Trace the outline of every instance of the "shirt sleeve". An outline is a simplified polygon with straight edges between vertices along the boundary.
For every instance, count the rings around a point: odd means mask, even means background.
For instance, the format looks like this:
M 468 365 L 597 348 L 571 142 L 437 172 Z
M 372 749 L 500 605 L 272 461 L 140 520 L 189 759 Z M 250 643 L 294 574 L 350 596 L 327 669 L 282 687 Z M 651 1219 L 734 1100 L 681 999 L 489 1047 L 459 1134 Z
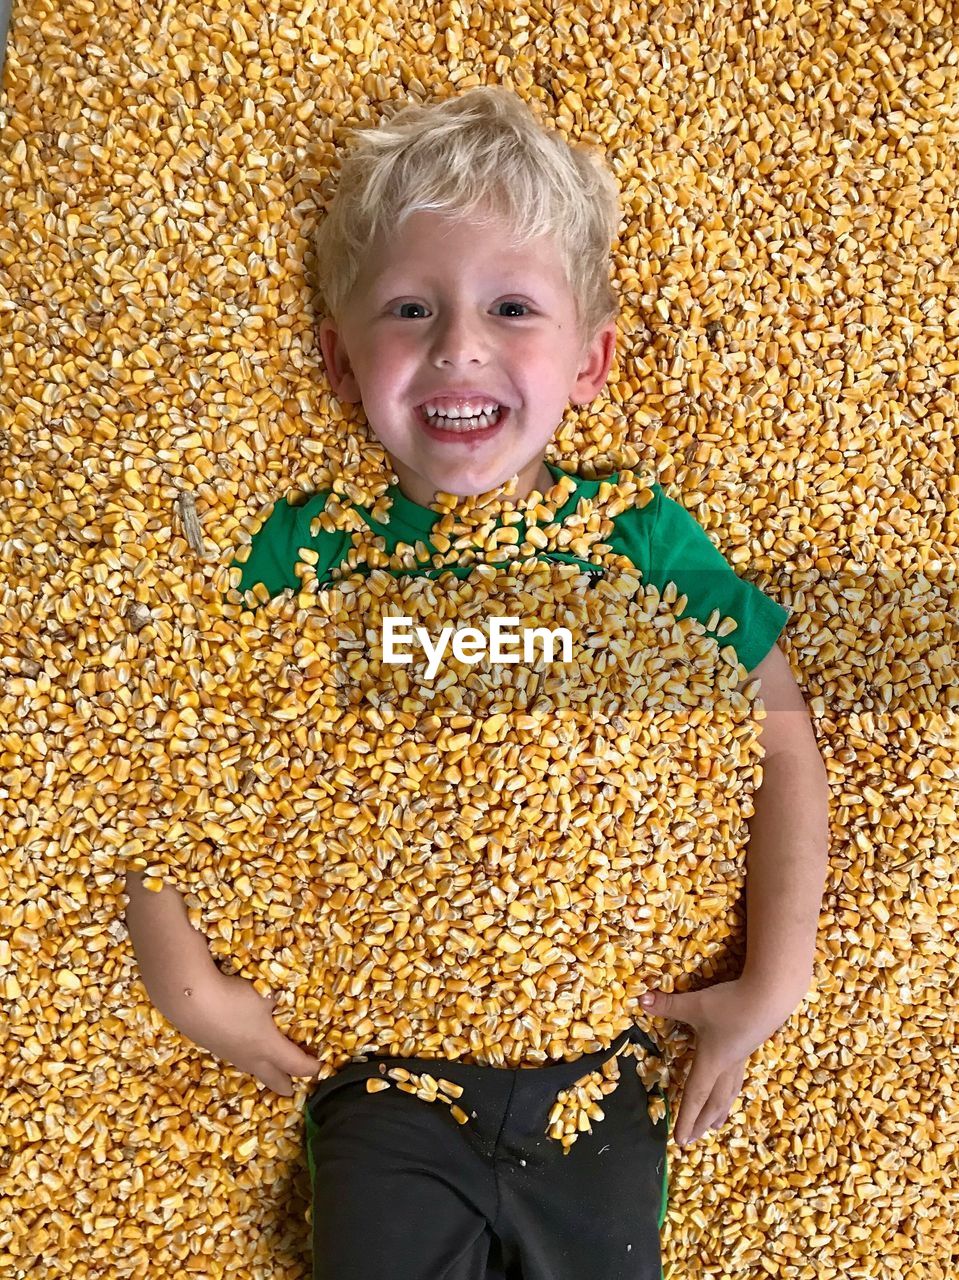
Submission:
M 715 608 L 720 610 L 720 618 L 728 616 L 736 620 L 737 628 L 727 636 L 716 637 L 720 647 L 732 646 L 747 672 L 751 672 L 770 652 L 790 615 L 790 611 L 768 596 L 752 582 L 739 577 L 710 540 L 705 530 L 681 504 L 668 497 L 659 484 L 653 484 L 655 508 L 650 526 L 649 573 L 646 581 L 654 584 L 661 594 L 670 580 L 675 583 L 678 594 L 688 596 L 687 605 L 680 617 L 694 616 L 705 625 Z
M 235 557 L 230 567 L 238 567 L 243 571 L 239 589 L 242 596 L 256 583 L 263 583 L 271 599 L 288 587 L 299 593 L 301 584 L 293 569 L 299 557 L 299 546 L 308 545 L 309 539 L 304 539 L 300 525 L 300 508 L 290 505 L 284 497 L 276 501 L 257 532 L 252 537 L 248 558 L 242 565 Z

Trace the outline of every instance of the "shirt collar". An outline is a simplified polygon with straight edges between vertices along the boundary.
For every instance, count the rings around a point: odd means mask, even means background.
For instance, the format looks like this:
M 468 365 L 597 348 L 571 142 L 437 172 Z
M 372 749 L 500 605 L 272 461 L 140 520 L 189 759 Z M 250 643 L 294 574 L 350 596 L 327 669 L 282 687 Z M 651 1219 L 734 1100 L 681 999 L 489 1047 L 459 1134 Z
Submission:
M 437 520 L 441 518 L 438 512 L 414 502 L 404 494 L 396 483 L 389 485 L 387 492 L 392 504 L 390 511 L 390 525 L 396 520 L 397 524 L 413 529 L 426 540 Z M 573 511 L 577 504 L 577 495 L 574 490 L 563 506 L 556 511 L 555 521 L 560 521 Z M 566 473 L 559 467 L 544 460 L 546 468 L 557 482 Z M 391 526 L 380 526 L 378 522 L 370 521 L 384 531 Z

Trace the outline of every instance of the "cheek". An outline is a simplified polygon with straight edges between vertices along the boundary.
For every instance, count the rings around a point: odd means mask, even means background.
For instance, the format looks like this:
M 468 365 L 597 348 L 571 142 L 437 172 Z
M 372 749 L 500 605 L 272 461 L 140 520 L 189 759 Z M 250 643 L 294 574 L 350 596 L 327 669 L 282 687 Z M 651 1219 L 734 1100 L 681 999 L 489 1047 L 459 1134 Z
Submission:
M 409 338 L 394 337 L 387 340 L 381 340 L 368 351 L 365 364 L 370 381 L 385 390 L 393 386 L 397 379 L 421 368 L 426 358 L 420 344 Z

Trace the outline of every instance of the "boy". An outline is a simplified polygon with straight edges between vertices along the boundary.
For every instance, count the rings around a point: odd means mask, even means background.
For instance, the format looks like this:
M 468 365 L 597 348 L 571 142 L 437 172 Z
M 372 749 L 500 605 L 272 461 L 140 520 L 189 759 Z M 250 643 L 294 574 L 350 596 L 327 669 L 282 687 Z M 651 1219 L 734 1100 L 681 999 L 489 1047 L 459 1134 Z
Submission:
M 391 552 L 398 541 L 428 545 L 438 491 L 466 498 L 494 492 L 516 476 L 513 501 L 553 490 L 565 474 L 543 458 L 568 403 L 589 404 L 602 390 L 615 352 L 616 304 L 608 279 L 608 247 L 619 223 L 614 181 L 602 165 L 542 127 L 512 93 L 486 87 L 429 107 L 412 106 L 360 139 L 318 244 L 318 265 L 327 311 L 319 329 L 322 354 L 336 396 L 362 405 L 372 432 L 385 448 L 400 482 L 390 486 L 387 524 L 359 511 Z M 666 1210 L 666 1124 L 652 1122 L 639 1081 L 603 1096 L 604 1122 L 567 1151 L 544 1136 L 544 1120 L 558 1093 L 589 1072 L 608 1069 L 629 1042 L 659 1049 L 634 1025 L 602 1053 L 517 1069 L 442 1060 L 377 1056 L 348 1064 L 316 1087 L 306 1103 L 307 1151 L 313 1191 L 314 1280 L 493 1280 L 661 1280 L 659 1232 Z M 685 1139 L 723 1121 L 739 1090 L 749 1055 L 788 1017 L 809 986 L 825 862 L 826 776 L 801 695 L 775 642 L 788 613 L 732 571 L 691 516 L 654 484 L 652 503 L 624 511 L 609 542 L 662 591 L 673 580 L 703 625 L 715 610 L 737 619 L 736 653 L 744 668 L 764 681 L 764 782 L 756 796 L 748 896 L 749 942 L 743 977 L 702 991 L 661 996 L 653 1012 L 685 1021 L 698 1032 L 697 1056 L 687 1079 L 680 1122 Z M 188 942 L 172 889 L 147 897 L 129 877 L 131 932 L 151 998 L 185 1034 L 289 1096 L 289 1075 L 309 1073 L 316 1062 L 281 1036 L 249 983 L 211 978 L 197 933 Z M 293 567 L 304 545 L 316 551 L 318 579 L 342 565 L 351 544 L 347 533 L 309 528 L 329 497 L 322 491 L 298 508 L 277 501 L 241 566 L 241 588 L 270 596 L 300 585 Z M 147 977 L 156 896 L 200 970 L 186 985 L 203 989 L 203 1013 L 173 999 L 187 969 Z M 439 1077 L 469 1111 L 424 1104 L 398 1088 L 368 1093 L 366 1081 L 405 1080 L 404 1072 Z M 572 491 L 555 516 L 561 522 L 600 482 L 570 477 Z M 242 1020 L 222 1013 L 226 981 L 244 1006 Z

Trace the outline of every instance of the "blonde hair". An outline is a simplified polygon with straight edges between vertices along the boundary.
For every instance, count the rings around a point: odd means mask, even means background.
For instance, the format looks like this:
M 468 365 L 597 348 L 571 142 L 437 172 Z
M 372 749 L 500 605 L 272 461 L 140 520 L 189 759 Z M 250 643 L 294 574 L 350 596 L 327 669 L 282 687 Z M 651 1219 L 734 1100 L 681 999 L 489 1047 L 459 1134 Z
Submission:
M 502 86 L 480 86 L 447 100 L 405 105 L 373 128 L 351 129 L 355 144 L 341 163 L 338 188 L 314 241 L 317 282 L 328 314 L 338 325 L 369 248 L 381 230 L 386 234 L 419 209 L 464 216 L 484 226 L 501 218 L 510 230 L 509 247 L 521 248 L 528 239 L 545 234 L 554 235 L 576 305 L 578 329 L 585 345 L 619 313 L 618 298 L 609 278 L 610 246 L 617 233 L 620 219 L 618 184 L 597 147 L 567 142 L 558 130 L 547 126 L 519 96 Z

